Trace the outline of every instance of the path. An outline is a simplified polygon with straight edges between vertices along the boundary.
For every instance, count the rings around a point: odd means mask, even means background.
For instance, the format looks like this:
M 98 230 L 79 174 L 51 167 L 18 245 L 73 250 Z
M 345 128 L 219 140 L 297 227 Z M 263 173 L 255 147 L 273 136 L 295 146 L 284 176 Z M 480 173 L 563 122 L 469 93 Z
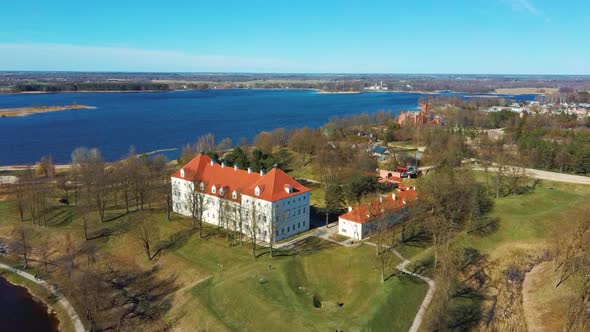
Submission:
M 417 332 L 423 321 L 426 311 L 432 300 L 436 289 L 435 282 L 431 279 L 406 269 L 406 267 L 410 262 L 397 251 L 394 248 L 388 247 L 396 256 L 403 261 L 395 267 L 403 273 L 416 277 L 427 283 L 429 289 L 414 319 L 409 332 Z M 274 244 L 273 248 L 281 248 L 293 245 L 298 242 L 310 237 L 313 236 L 347 247 L 352 247 L 353 245 L 349 243 L 349 240 L 339 242 L 331 238 L 332 235 L 336 234 L 338 229 L 337 225 L 333 225 L 329 227 L 325 226 L 319 227 L 302 236 L 283 243 Z M 368 242 L 364 242 L 370 245 L 376 246 L 374 243 Z M 269 246 L 265 242 L 263 246 Z
M 0 269 L 7 270 L 27 279 L 46 288 L 52 295 L 59 299 L 58 303 L 65 309 L 71 320 L 74 326 L 76 332 L 84 332 L 85 329 L 78 315 L 73 307 L 69 302 L 58 289 L 54 286 L 42 280 L 38 280 L 31 274 L 21 270 L 13 268 L 5 264 L 0 263 Z
M 410 328 L 409 332 L 417 332 L 419 328 L 422 323 L 428 307 L 433 298 L 436 287 L 435 282 L 431 279 L 425 276 L 410 271 L 405 268 L 411 261 L 402 256 L 396 249 L 386 246 L 399 258 L 403 261 L 395 267 L 403 273 L 419 278 L 428 284 L 429 289 L 416 315 Z M 364 242 L 370 245 L 376 246 L 376 244 L 369 242 Z
M 278 249 L 287 247 L 292 246 L 298 242 L 306 239 L 310 237 L 317 237 L 330 242 L 336 243 L 343 246 L 348 247 L 353 246 L 349 243 L 347 243 L 349 240 L 339 242 L 331 238 L 332 235 L 336 234 L 338 229 L 337 225 L 333 224 L 328 226 L 330 227 L 324 226 L 318 227 L 301 236 L 295 238 L 288 241 L 273 244 L 273 249 Z M 260 242 L 260 246 L 268 247 L 270 246 L 267 242 Z
M 562 182 L 580 184 L 586 184 L 590 185 L 590 177 L 584 176 L 567 174 L 534 169 L 529 168 L 525 168 L 525 171 L 528 176 L 534 178 L 544 180 Z M 480 167 L 473 167 L 472 170 L 484 171 L 484 168 Z M 489 167 L 488 171 L 494 172 L 498 169 L 494 167 Z M 517 167 L 511 166 L 505 166 L 508 168 L 515 168 Z

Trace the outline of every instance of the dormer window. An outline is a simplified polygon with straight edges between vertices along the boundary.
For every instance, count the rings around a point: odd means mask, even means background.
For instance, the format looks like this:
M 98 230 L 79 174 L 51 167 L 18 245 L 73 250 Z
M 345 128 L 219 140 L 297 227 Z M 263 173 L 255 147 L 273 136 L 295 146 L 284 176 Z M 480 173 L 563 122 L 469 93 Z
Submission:
M 256 186 L 255 189 L 255 194 L 256 196 L 260 196 L 260 195 L 262 192 L 262 188 L 260 186 Z
M 217 189 L 216 185 L 213 185 L 211 189 L 211 191 L 214 195 L 215 193 L 216 195 Z
M 222 196 L 225 194 L 225 190 L 224 187 L 220 187 L 219 191 L 219 195 Z
M 285 192 L 289 194 L 293 193 L 293 186 L 289 184 L 285 184 L 284 188 Z
M 185 173 L 184 169 L 181 169 L 180 171 L 180 175 L 183 179 L 185 177 Z
M 205 188 L 205 184 L 206 183 L 202 182 L 200 184 L 200 189 L 202 192 Z
M 234 190 L 232 193 L 232 199 L 236 200 L 238 197 L 238 192 Z

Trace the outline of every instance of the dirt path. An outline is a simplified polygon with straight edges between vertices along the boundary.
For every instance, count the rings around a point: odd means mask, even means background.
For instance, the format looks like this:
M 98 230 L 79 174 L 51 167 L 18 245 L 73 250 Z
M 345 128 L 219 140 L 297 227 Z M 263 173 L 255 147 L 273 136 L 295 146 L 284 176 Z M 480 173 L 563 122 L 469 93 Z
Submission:
M 398 251 L 393 248 L 389 248 L 396 256 L 402 260 L 402 262 L 396 266 L 397 269 L 404 273 L 418 278 L 427 283 L 429 287 L 429 289 L 417 313 L 409 330 L 409 332 L 418 332 L 422 323 L 428 307 L 433 298 L 436 287 L 435 282 L 431 279 L 425 276 L 410 271 L 405 268 L 411 261 L 402 256 Z M 376 246 L 376 244 L 369 242 L 364 242 L 370 245 Z
M 57 288 L 42 280 L 38 280 L 31 274 L 4 264 L 0 263 L 0 269 L 7 270 L 16 274 L 33 282 L 42 286 L 48 290 L 52 294 L 59 299 L 58 303 L 65 309 L 69 316 L 74 326 L 76 332 L 84 332 L 85 329 L 78 315 L 73 307 L 69 302 Z

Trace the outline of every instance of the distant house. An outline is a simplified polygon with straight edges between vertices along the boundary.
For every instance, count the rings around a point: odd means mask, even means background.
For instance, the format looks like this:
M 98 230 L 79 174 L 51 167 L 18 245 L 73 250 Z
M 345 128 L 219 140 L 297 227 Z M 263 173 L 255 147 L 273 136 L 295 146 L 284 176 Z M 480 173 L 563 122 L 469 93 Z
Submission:
M 387 148 L 380 145 L 375 145 L 373 149 L 373 154 L 377 156 L 384 156 L 389 153 L 388 152 Z
M 236 230 L 242 230 L 247 236 L 253 228 L 258 238 L 264 241 L 278 241 L 308 230 L 310 218 L 310 189 L 300 184 L 280 169 L 275 167 L 269 172 L 253 172 L 250 168 L 243 170 L 236 167 L 229 167 L 214 161 L 206 155 L 200 154 L 179 170 L 171 175 L 172 199 L 173 212 L 188 216 L 192 215 L 191 202 L 195 199 L 195 195 L 202 195 L 204 200 L 203 217 L 205 222 L 226 228 L 241 224 Z M 252 222 L 253 214 L 256 219 L 256 223 Z M 270 233 L 274 230 L 274 238 Z
M 377 222 L 382 222 L 385 228 L 389 228 L 404 222 L 408 214 L 408 207 L 415 203 L 417 198 L 416 191 L 406 186 L 400 186 L 397 191 L 389 195 L 383 196 L 377 200 L 354 208 L 350 207 L 348 212 L 339 217 L 338 234 L 349 237 L 355 240 L 361 240 L 373 235 L 377 228 Z

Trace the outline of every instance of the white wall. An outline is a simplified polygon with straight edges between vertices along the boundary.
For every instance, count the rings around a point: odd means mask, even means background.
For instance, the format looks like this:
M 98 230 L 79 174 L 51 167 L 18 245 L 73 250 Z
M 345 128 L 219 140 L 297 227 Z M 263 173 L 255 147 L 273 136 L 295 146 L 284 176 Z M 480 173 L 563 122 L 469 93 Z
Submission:
M 232 201 L 228 201 L 230 213 L 234 217 L 238 215 L 235 209 L 241 209 L 243 233 L 249 236 L 252 222 L 252 204 L 254 204 L 257 218 L 257 239 L 267 242 L 271 241 L 271 232 L 274 228 L 275 234 L 274 241 L 279 241 L 305 231 L 309 230 L 310 213 L 309 204 L 311 193 L 307 192 L 274 202 L 259 199 L 253 196 L 241 195 L 241 205 Z M 172 177 L 171 181 L 172 189 L 172 206 L 174 212 L 191 217 L 190 198 L 194 191 L 194 186 L 192 182 Z M 211 188 L 205 194 L 206 206 L 203 215 L 204 221 L 213 225 L 219 225 L 220 207 L 224 199 L 210 192 Z M 225 193 L 226 197 L 231 197 L 232 193 Z M 235 223 L 230 221 L 230 228 Z M 275 221 L 274 227 L 269 222 Z
M 338 234 L 346 236 L 351 238 L 355 240 L 359 240 L 363 239 L 362 232 L 363 225 L 359 223 L 354 222 L 341 218 L 339 218 L 338 230 Z
M 360 240 L 365 238 L 371 236 L 376 229 L 376 225 L 374 221 L 367 222 L 363 224 L 358 223 L 341 218 L 339 218 L 339 223 L 338 234 L 350 237 L 356 240 Z M 403 222 L 408 213 L 408 209 L 403 209 L 395 212 L 389 215 L 383 220 L 385 228 L 389 228 L 394 226 Z

